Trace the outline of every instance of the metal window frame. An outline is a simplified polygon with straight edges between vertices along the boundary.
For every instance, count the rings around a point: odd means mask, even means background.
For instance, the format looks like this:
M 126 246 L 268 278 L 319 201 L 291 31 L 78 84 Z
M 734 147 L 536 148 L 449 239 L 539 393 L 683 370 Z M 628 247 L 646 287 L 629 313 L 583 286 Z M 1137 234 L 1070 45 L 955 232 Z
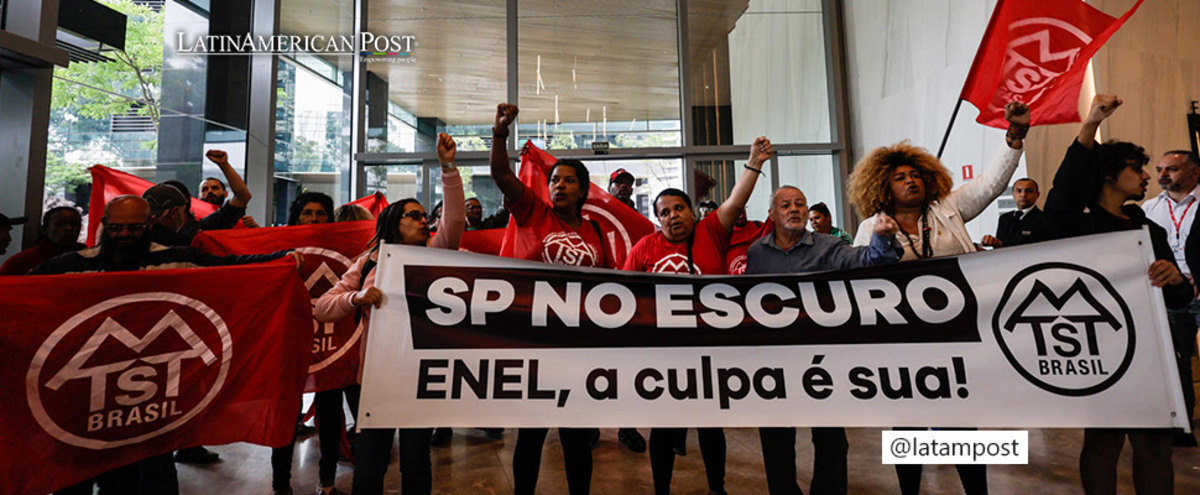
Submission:
M 822 0 L 823 37 L 830 121 L 830 140 L 826 142 L 792 143 L 774 143 L 779 155 L 830 155 L 835 169 L 834 176 L 835 200 L 839 205 L 839 225 L 857 225 L 857 222 L 848 222 L 851 209 L 843 190 L 851 168 L 848 110 L 842 12 L 843 0 Z M 694 167 L 696 162 L 746 155 L 747 145 L 720 145 L 698 146 L 693 144 L 694 122 L 690 111 L 692 75 L 688 69 L 690 57 L 689 16 L 689 0 L 676 0 L 676 20 L 681 132 L 681 146 L 675 147 L 610 149 L 607 155 L 598 155 L 587 149 L 553 150 L 556 157 L 595 160 L 611 160 L 679 158 L 683 164 L 684 189 L 694 196 Z M 356 117 L 359 127 L 352 138 L 356 145 L 351 157 L 353 177 L 365 177 L 365 166 L 421 163 L 422 202 L 428 205 L 431 198 L 430 177 L 440 169 L 435 152 L 367 153 L 363 151 L 365 129 Z M 518 0 L 506 0 L 506 57 L 508 66 L 506 86 L 508 100 L 519 105 L 518 65 L 519 47 Z M 487 162 L 489 153 L 484 151 L 458 153 L 459 162 Z M 773 158 L 771 180 L 772 189 L 779 187 L 778 158 Z M 355 180 L 353 193 L 357 197 L 365 194 L 365 180 Z M 516 150 L 519 138 L 516 131 L 509 136 L 509 150 Z M 366 8 L 356 8 L 356 16 L 366 16 Z M 360 94 L 359 80 L 355 79 L 354 95 Z M 368 19 L 364 18 L 355 23 L 366 28 Z M 356 4 L 365 5 L 368 0 L 357 0 Z M 515 165 L 517 158 L 510 155 L 510 159 Z

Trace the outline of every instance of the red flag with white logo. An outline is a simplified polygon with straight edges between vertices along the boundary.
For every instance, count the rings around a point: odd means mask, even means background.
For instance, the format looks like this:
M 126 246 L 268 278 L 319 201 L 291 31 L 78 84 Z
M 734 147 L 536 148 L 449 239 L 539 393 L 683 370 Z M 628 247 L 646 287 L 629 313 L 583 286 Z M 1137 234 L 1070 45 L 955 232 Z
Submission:
M 95 165 L 89 168 L 92 179 L 92 189 L 89 201 L 89 218 L 86 242 L 87 246 L 95 246 L 97 236 L 102 225 L 100 221 L 107 202 L 121 195 L 131 194 L 140 196 L 144 191 L 155 184 L 147 180 L 131 174 L 100 165 Z M 194 216 L 202 218 L 216 211 L 218 206 L 196 198 L 190 198 L 190 207 Z
M 653 223 L 636 211 L 622 203 L 593 181 L 590 186 L 582 215 L 585 220 L 596 221 L 605 236 L 604 243 L 610 258 L 614 260 L 617 267 L 622 266 L 629 251 L 643 236 L 653 233 L 656 229 Z M 558 160 L 547 152 L 528 142 L 522 154 L 519 178 L 525 186 L 525 194 L 535 194 L 542 201 L 549 203 L 548 175 Z M 500 256 L 512 256 L 516 243 L 523 241 L 516 236 L 516 223 L 510 221 L 505 231 Z
M 0 485 L 5 493 L 49 493 L 135 461 L 191 446 L 247 442 L 267 446 L 283 446 L 292 440 L 306 369 L 307 335 L 294 331 L 310 320 L 306 292 L 289 257 L 287 261 L 233 267 L 0 278 L 0 344 L 5 356 L 0 362 L 0 393 L 9 400 L 0 411 L 0 424 L 7 435 L 0 445 Z
M 335 285 L 357 256 L 363 253 L 374 234 L 375 220 L 297 226 L 213 231 L 200 232 L 193 240 L 193 246 L 216 255 L 233 255 L 254 254 L 294 249 L 304 254 L 305 263 L 300 275 L 308 291 L 312 309 L 318 298 Z M 355 323 L 353 315 L 331 324 L 316 321 L 310 312 L 310 319 L 301 327 L 311 331 L 312 338 L 308 354 L 312 356 L 304 392 L 313 392 L 340 388 L 356 383 L 361 355 L 359 345 L 362 339 L 363 322 Z
M 378 191 L 372 194 L 348 203 L 349 204 L 360 206 L 368 210 L 372 215 L 372 216 L 377 218 L 383 210 L 389 203 L 385 196 Z
M 977 122 L 992 127 L 1007 128 L 1004 113 L 1004 105 L 1013 100 L 1023 101 L 1031 108 L 1031 125 L 1040 125 L 1079 122 L 1078 97 L 1088 62 L 1098 50 L 1142 4 L 1140 0 L 1120 18 L 1114 18 L 1079 0 L 1000 0 L 992 15 L 960 97 L 981 110 Z
M 460 244 L 460 250 L 482 254 L 499 255 L 506 231 L 506 228 L 491 228 L 464 232 Z

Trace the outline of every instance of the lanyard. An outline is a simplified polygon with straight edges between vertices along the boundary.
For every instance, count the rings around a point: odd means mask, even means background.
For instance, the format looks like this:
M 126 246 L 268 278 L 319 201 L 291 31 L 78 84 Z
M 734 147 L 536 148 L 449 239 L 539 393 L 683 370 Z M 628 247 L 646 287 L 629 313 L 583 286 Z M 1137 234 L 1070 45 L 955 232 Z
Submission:
M 930 228 L 927 221 L 927 216 L 924 212 L 920 217 L 921 221 L 921 231 L 923 245 L 920 254 L 916 250 L 912 236 L 902 227 L 900 229 L 904 234 L 908 242 L 910 248 L 919 259 L 924 259 L 933 257 L 933 253 L 932 246 L 930 242 Z
M 1195 204 L 1197 201 L 1193 196 L 1193 200 L 1188 204 L 1180 218 L 1177 221 L 1174 212 L 1174 207 L 1172 204 L 1168 204 L 1168 208 L 1175 231 L 1176 238 L 1179 239 L 1182 224 L 1188 212 Z

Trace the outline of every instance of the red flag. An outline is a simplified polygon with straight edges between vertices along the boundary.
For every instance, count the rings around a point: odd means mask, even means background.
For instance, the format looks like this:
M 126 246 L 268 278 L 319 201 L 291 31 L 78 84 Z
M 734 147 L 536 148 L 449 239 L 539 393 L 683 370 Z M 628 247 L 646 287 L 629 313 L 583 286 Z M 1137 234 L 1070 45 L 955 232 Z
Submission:
M 128 173 L 106 167 L 102 165 L 95 165 L 89 168 L 92 178 L 92 189 L 89 201 L 89 222 L 86 242 L 88 246 L 94 246 L 96 242 L 96 237 L 101 227 L 100 219 L 103 214 L 105 203 L 118 196 L 127 194 L 140 195 L 154 183 Z M 216 211 L 218 207 L 212 204 L 196 198 L 190 198 L 191 212 L 198 218 L 202 218 Z
M 309 339 L 293 330 L 308 323 L 307 296 L 290 260 L 249 266 L 0 278 L 0 345 L 6 356 L 0 363 L 0 392 L 9 401 L 0 411 L 0 422 L 7 434 L 0 446 L 0 485 L 5 493 L 47 493 L 142 459 L 191 446 L 247 442 L 268 446 L 283 446 L 292 440 L 300 405 Z
M 583 218 L 597 222 L 605 236 L 604 243 L 617 267 L 622 266 L 629 250 L 644 236 L 653 233 L 656 229 L 653 223 L 636 211 L 622 203 L 593 181 L 583 211 Z M 545 202 L 549 203 L 548 181 L 547 176 L 557 159 L 545 151 L 528 142 L 521 157 L 520 179 L 525 186 L 526 195 L 532 193 Z M 504 235 L 500 256 L 512 256 L 516 243 L 525 242 L 516 236 L 516 227 L 515 222 L 510 221 Z
M 992 127 L 1007 128 L 1003 108 L 1009 101 L 1018 100 L 1028 104 L 1031 110 L 1032 125 L 1078 122 L 1078 98 L 1087 64 L 1096 52 L 1142 4 L 1140 0 L 1118 20 L 1078 0 L 999 0 L 992 16 L 960 96 L 981 110 L 977 122 Z
M 483 254 L 496 255 L 500 254 L 502 245 L 506 232 L 506 228 L 491 228 L 464 232 L 460 244 L 460 250 Z
M 364 252 L 374 233 L 375 220 L 297 226 L 200 232 L 193 240 L 193 246 L 216 255 L 254 254 L 294 249 L 304 254 L 305 263 L 300 275 L 309 294 L 312 308 L 318 298 L 335 285 L 357 256 Z M 353 315 L 334 323 L 322 323 L 315 320 L 310 313 L 309 321 L 302 327 L 312 329 L 312 341 L 307 353 L 311 355 L 309 375 L 304 388 L 305 393 L 341 388 L 356 383 L 361 355 L 359 344 L 363 331 L 362 322 L 356 324 Z
M 351 204 L 360 206 L 368 210 L 372 215 L 372 216 L 377 218 L 383 210 L 389 204 L 384 194 L 377 191 L 372 194 L 348 203 Z

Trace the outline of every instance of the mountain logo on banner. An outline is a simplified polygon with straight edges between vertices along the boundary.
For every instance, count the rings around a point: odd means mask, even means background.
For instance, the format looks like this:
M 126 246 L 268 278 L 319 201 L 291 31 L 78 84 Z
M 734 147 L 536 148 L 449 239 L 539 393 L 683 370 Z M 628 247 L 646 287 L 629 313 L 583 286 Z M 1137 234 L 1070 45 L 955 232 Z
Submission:
M 651 271 L 653 273 L 680 273 L 685 274 L 690 273 L 689 265 L 687 256 L 679 253 L 672 253 L 658 260 L 654 265 Z M 699 266 L 695 267 L 696 275 L 702 275 Z
M 544 262 L 553 264 L 571 266 L 600 266 L 602 261 L 600 255 L 593 246 L 587 243 L 578 233 L 559 231 L 547 235 L 544 239 L 542 257 Z
M 747 258 L 745 253 L 734 258 L 729 264 L 727 269 L 729 275 L 741 275 L 745 273 L 746 267 L 746 262 Z
M 1084 396 L 1096 394 L 1114 385 L 1128 369 L 1132 361 L 1135 348 L 1134 322 L 1126 302 L 1107 279 L 1091 269 L 1065 263 L 1045 263 L 1029 267 L 1016 274 L 1007 285 L 993 318 L 993 332 L 1003 352 L 1016 371 L 1033 384 L 1052 393 L 1067 396 Z
M 316 301 L 326 292 L 338 283 L 342 275 L 354 262 L 336 250 L 314 247 L 303 247 L 295 250 L 305 255 L 305 271 L 301 274 L 310 295 L 310 302 L 315 310 Z M 353 331 L 335 332 L 337 325 L 349 325 L 353 323 L 352 319 L 326 323 L 319 322 L 313 318 L 313 363 L 309 369 L 309 373 L 315 373 L 331 365 L 343 356 L 361 337 L 363 325 L 355 325 Z
M 139 443 L 179 428 L 212 403 L 225 382 L 232 357 L 232 339 L 222 317 L 201 301 L 177 293 L 155 292 L 121 296 L 98 303 L 63 322 L 41 345 L 28 371 L 26 385 L 28 404 L 40 426 L 60 441 L 83 448 L 99 450 Z M 79 411 L 88 411 L 82 422 Z
M 1057 77 L 1065 73 L 1079 60 L 1081 51 L 1094 39 L 1085 32 L 1068 22 L 1051 17 L 1036 17 L 1013 22 L 1009 27 L 1011 39 L 1006 50 L 1005 62 L 1001 71 L 1003 83 L 990 103 L 991 111 L 1002 110 L 1004 104 L 1017 99 L 1034 107 Z

